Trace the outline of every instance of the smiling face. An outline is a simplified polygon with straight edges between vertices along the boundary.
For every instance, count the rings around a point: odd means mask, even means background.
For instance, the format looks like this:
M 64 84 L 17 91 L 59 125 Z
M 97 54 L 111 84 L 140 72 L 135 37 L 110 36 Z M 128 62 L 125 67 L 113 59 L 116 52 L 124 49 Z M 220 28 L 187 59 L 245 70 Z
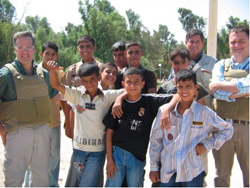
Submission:
M 109 86 L 115 83 L 115 82 L 117 78 L 117 73 L 118 73 L 116 68 L 112 66 L 107 66 L 103 71 L 102 73 L 101 71 L 101 82 L 108 86 Z
M 32 62 L 33 57 L 35 53 L 35 47 L 33 46 L 32 39 L 31 37 L 20 37 L 16 39 L 16 42 L 14 48 L 14 52 L 16 55 L 17 59 L 23 66 L 28 65 L 30 65 Z
M 186 46 L 188 50 L 190 52 L 190 56 L 192 60 L 193 59 L 197 57 L 201 52 L 204 46 L 204 41 L 201 40 L 201 36 L 199 35 L 194 35 L 190 37 L 186 42 Z
M 126 49 L 125 54 L 125 55 L 127 58 L 128 63 L 130 67 L 135 67 L 139 68 L 140 66 L 141 56 L 142 58 L 143 52 L 140 46 L 138 45 L 133 45 L 135 46 L 131 46 Z
M 94 97 L 96 94 L 98 90 L 98 82 L 100 78 L 101 77 L 97 76 L 94 72 L 92 75 L 88 76 L 81 77 L 81 82 L 85 88 L 88 92 L 91 97 Z
M 177 55 L 173 60 L 172 62 L 171 60 L 171 65 L 173 69 L 175 74 L 181 70 L 186 69 L 188 69 L 190 64 L 190 62 L 187 58 L 183 59 L 182 59 L 181 55 Z
M 92 62 L 94 57 L 94 52 L 96 49 L 95 45 L 94 47 L 92 43 L 93 42 L 89 42 L 85 41 L 87 42 L 79 42 L 78 46 L 78 50 L 83 62 Z
M 192 80 L 188 80 L 184 81 L 181 80 L 177 82 L 177 92 L 181 98 L 181 101 L 184 102 L 192 102 L 194 98 L 195 94 L 196 95 L 198 87 L 198 84 L 195 85 L 193 81 Z
M 236 62 L 239 63 L 243 62 L 248 56 L 249 58 L 249 38 L 245 32 L 237 32 L 239 33 L 234 32 L 230 34 L 229 39 L 229 44 L 230 50 L 235 59 Z
M 128 74 L 130 75 L 126 75 L 124 81 L 122 81 L 122 84 L 126 91 L 127 91 L 128 95 L 128 99 L 132 101 L 139 99 L 139 98 L 141 95 L 141 90 L 144 86 L 145 82 L 143 81 L 141 76 L 137 74 Z

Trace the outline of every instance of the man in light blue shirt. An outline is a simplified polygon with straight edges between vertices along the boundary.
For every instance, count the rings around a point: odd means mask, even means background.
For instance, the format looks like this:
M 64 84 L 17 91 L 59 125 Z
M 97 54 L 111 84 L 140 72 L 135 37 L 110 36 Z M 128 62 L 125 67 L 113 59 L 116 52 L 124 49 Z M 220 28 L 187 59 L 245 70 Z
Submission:
M 214 99 L 214 107 L 220 116 L 226 119 L 233 124 L 235 132 L 232 139 L 226 142 L 219 151 L 213 151 L 217 173 L 217 177 L 215 179 L 215 186 L 222 187 L 230 187 L 230 178 L 234 160 L 235 152 L 243 174 L 243 180 L 244 186 L 249 187 L 249 81 L 250 83 L 249 74 L 249 29 L 244 26 L 239 26 L 232 29 L 229 36 L 229 45 L 232 57 L 229 59 L 219 61 L 214 67 L 212 74 L 212 81 L 209 86 L 210 92 L 216 99 Z

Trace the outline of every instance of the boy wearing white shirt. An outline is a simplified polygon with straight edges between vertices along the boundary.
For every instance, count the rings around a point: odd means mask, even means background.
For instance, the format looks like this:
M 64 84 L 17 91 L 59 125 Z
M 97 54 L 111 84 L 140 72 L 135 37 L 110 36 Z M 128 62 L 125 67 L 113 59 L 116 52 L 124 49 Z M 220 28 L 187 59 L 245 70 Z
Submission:
M 102 162 L 105 155 L 105 137 L 106 129 L 102 122 L 102 120 L 108 111 L 110 106 L 114 101 L 124 90 L 117 90 L 101 91 L 98 87 L 98 82 L 100 78 L 98 65 L 89 63 L 85 63 L 80 66 L 78 73 L 82 83 L 86 90 L 67 87 L 58 82 L 56 70 L 61 70 L 56 62 L 49 62 L 51 74 L 51 85 L 64 95 L 64 99 L 72 103 L 76 106 L 75 121 L 73 145 L 74 165 L 77 170 L 77 175 L 80 187 L 84 186 L 93 187 L 97 186 L 99 172 L 102 167 Z

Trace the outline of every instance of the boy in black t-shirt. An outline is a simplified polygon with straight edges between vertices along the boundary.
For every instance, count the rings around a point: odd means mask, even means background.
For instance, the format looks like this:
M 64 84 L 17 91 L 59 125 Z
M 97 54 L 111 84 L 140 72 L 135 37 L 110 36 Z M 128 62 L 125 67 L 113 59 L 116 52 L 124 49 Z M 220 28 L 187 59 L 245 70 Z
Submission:
M 107 156 L 107 177 L 106 186 L 113 187 L 117 187 L 121 186 L 125 176 L 126 176 L 127 186 L 137 187 L 143 185 L 143 169 L 146 163 L 145 159 L 148 146 L 152 122 L 157 114 L 158 108 L 162 105 L 169 102 L 173 95 L 160 95 L 150 94 L 152 95 L 141 94 L 141 90 L 145 83 L 143 80 L 143 75 L 141 70 L 134 67 L 130 67 L 124 72 L 122 84 L 127 92 L 127 99 L 123 101 L 122 107 L 123 115 L 119 118 L 114 119 L 110 112 L 104 117 L 103 123 L 107 128 L 106 144 Z

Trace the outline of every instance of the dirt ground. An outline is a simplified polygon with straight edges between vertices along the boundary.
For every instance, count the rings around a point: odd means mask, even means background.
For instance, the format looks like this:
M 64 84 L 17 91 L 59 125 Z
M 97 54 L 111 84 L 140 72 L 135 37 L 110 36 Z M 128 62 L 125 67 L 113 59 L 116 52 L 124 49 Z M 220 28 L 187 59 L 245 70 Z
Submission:
M 72 154 L 72 144 L 71 139 L 70 139 L 65 136 L 64 130 L 65 129 L 61 128 L 61 159 L 60 166 L 59 183 L 60 187 L 64 187 L 65 183 L 65 179 L 66 179 L 69 166 L 70 159 Z M 236 156 L 234 160 L 235 162 L 232 173 L 231 182 L 231 187 L 243 187 L 242 178 L 242 174 L 239 166 L 237 160 Z M 214 160 L 212 154 L 212 152 L 209 152 L 208 156 L 208 160 L 209 164 L 208 163 L 209 169 L 208 174 L 206 178 L 207 186 L 208 187 L 214 187 L 213 178 L 214 180 L 215 175 Z M 2 165 L 3 163 L 4 149 L 1 138 L 0 141 L 0 187 L 4 187 L 3 180 L 4 182 L 3 169 Z M 148 175 L 150 170 L 149 163 L 149 157 L 147 154 L 147 163 L 145 168 L 146 170 L 144 185 L 144 187 L 151 187 L 151 183 L 149 179 L 149 175 Z M 64 122 L 64 118 L 62 114 L 61 119 L 62 117 L 62 122 Z M 104 179 L 106 178 L 104 175 Z

